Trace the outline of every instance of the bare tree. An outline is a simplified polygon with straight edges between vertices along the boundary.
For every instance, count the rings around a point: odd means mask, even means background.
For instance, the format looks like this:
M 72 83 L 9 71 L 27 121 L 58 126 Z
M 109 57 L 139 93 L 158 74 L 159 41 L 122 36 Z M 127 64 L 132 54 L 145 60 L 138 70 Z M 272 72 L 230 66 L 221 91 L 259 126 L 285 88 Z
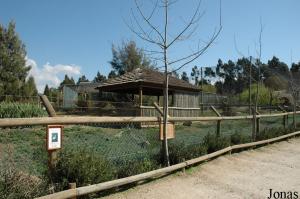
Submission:
M 134 0 L 135 6 L 135 11 L 131 9 L 131 23 L 126 23 L 130 30 L 141 39 L 153 45 L 154 49 L 146 52 L 151 53 L 153 59 L 163 64 L 158 68 L 163 69 L 164 75 L 164 88 L 163 117 L 163 135 L 164 139 L 163 144 L 163 148 L 165 157 L 165 164 L 169 167 L 169 158 L 167 136 L 168 110 L 168 87 L 169 75 L 179 70 L 185 66 L 191 63 L 201 56 L 214 42 L 222 30 L 221 17 L 221 0 L 220 3 L 220 17 L 219 26 L 214 31 L 209 39 L 202 45 L 200 45 L 201 40 L 200 39 L 197 48 L 188 54 L 173 60 L 169 57 L 169 50 L 175 46 L 179 42 L 187 40 L 194 34 L 198 26 L 198 22 L 203 15 L 200 11 L 201 0 L 199 2 L 188 21 L 185 22 L 181 30 L 174 37 L 170 36 L 169 17 L 169 8 L 178 1 L 176 0 L 156 0 L 151 11 L 148 15 L 142 9 L 142 5 L 140 1 Z M 160 8 L 163 16 L 161 27 L 157 24 L 156 25 L 151 21 Z

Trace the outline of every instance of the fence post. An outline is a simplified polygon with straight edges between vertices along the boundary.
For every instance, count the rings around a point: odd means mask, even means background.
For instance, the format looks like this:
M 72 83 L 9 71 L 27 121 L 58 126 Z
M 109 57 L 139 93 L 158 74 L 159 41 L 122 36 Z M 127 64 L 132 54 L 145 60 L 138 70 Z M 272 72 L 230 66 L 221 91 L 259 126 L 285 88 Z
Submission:
M 283 118 L 283 125 L 285 130 L 287 126 L 287 118 L 288 120 L 287 115 L 284 115 Z M 284 107 L 279 106 L 277 107 L 284 113 L 288 112 L 283 108 Z
M 76 183 L 69 183 L 69 189 L 76 189 Z M 76 199 L 78 197 L 74 196 L 76 197 L 72 197 L 71 199 Z
M 260 120 L 259 116 L 256 120 L 256 135 L 259 134 L 260 130 Z M 256 113 L 257 115 L 261 115 L 260 114 L 257 110 Z M 256 137 L 256 136 L 255 135 L 255 137 Z
M 48 113 L 50 117 L 55 117 L 56 115 L 56 113 L 53 107 L 48 99 L 46 95 L 40 95 L 40 98 Z
M 256 137 L 256 131 L 257 129 L 256 124 L 257 120 L 256 119 L 256 113 L 255 108 L 252 108 L 253 119 L 252 120 L 252 140 L 255 141 Z
M 217 137 L 219 137 L 221 132 L 221 120 L 218 120 L 217 123 Z M 220 113 L 216 110 L 214 106 L 210 106 L 210 107 L 213 111 L 218 117 L 222 117 Z

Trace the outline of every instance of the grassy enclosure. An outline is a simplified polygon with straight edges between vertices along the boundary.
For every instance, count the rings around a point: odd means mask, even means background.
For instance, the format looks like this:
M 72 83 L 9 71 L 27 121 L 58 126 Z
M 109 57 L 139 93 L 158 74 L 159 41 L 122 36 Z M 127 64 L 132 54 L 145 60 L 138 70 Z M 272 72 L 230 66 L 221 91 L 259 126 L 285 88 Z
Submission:
M 58 160 L 55 168 L 52 172 L 48 172 L 47 165 L 47 154 L 45 146 L 45 141 L 46 131 L 44 127 L 20 128 L 15 128 L 1 129 L 0 144 L 1 164 L 2 170 L 7 166 L 4 162 L 10 163 L 17 171 L 27 175 L 32 176 L 42 181 L 46 181 L 44 187 L 51 185 L 54 190 L 62 190 L 67 188 L 69 182 L 76 182 L 78 186 L 97 183 L 142 173 L 162 167 L 161 162 L 161 142 L 159 139 L 159 131 L 157 127 L 149 128 L 136 128 L 134 124 L 116 128 L 100 126 L 68 125 L 64 127 L 63 148 L 58 155 Z M 175 139 L 169 140 L 170 162 L 174 164 L 200 156 L 226 147 L 230 145 L 251 142 L 251 137 L 252 125 L 251 120 L 235 120 L 231 121 L 225 120 L 221 122 L 221 133 L 220 137 L 216 137 L 216 122 L 194 122 L 191 124 L 177 124 L 175 127 Z M 277 136 L 290 132 L 291 130 L 283 128 L 282 117 L 275 117 L 271 118 L 260 118 L 261 131 L 257 136 L 257 140 L 260 140 Z M 289 118 L 289 125 L 293 124 L 291 116 Z M 297 122 L 300 118 L 297 115 Z

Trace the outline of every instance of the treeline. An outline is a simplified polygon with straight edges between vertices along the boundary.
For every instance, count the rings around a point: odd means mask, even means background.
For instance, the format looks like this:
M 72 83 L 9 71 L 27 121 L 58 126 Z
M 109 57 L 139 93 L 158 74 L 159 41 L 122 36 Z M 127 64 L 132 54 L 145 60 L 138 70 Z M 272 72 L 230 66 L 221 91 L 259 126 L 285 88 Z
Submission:
M 19 96 L 28 97 L 37 95 L 38 92 L 35 83 L 33 76 L 27 76 L 31 68 L 30 66 L 26 66 L 26 53 L 25 46 L 19 38 L 15 30 L 15 22 L 10 22 L 6 28 L 0 24 L 0 101 L 8 98 L 13 99 Z
M 240 58 L 235 62 L 231 60 L 225 62 L 220 59 L 217 62 L 215 67 L 207 67 L 195 66 L 189 71 L 182 71 L 181 74 L 173 73 L 172 75 L 182 79 L 183 80 L 202 87 L 204 91 L 227 95 L 234 95 L 241 94 L 250 87 L 250 80 L 252 84 L 261 84 L 272 91 L 285 90 L 289 90 L 293 84 L 292 81 L 298 83 L 293 85 L 299 85 L 300 75 L 300 62 L 292 64 L 290 69 L 286 63 L 284 63 L 274 56 L 264 64 L 258 60 L 247 58 Z M 6 28 L 0 24 L 0 96 L 10 95 L 17 96 L 35 96 L 38 92 L 35 83 L 34 78 L 28 75 L 30 70 L 30 66 L 26 66 L 26 53 L 25 46 L 19 38 L 15 30 L 15 23 L 10 22 Z M 112 58 L 108 63 L 112 69 L 106 77 L 99 69 L 95 77 L 90 81 L 84 74 L 76 81 L 71 77 L 66 74 L 63 80 L 57 88 L 50 88 L 47 84 L 43 93 L 52 98 L 59 98 L 62 93 L 62 89 L 64 85 L 76 85 L 86 82 L 92 82 L 97 83 L 102 82 L 109 78 L 113 78 L 138 68 L 149 68 L 156 69 L 156 63 L 147 55 L 143 49 L 137 47 L 135 41 L 124 42 L 119 46 L 112 45 Z M 201 67 L 203 74 L 201 77 Z
M 272 58 L 265 63 L 259 62 L 259 60 L 255 60 L 250 58 L 240 58 L 235 62 L 231 60 L 224 62 L 220 59 L 215 67 L 203 67 L 203 84 L 213 86 L 215 91 L 220 94 L 233 95 L 241 93 L 250 86 L 250 80 L 253 85 L 259 83 L 275 91 L 288 89 L 292 81 L 296 82 L 299 78 L 300 68 L 300 62 L 292 64 L 290 69 L 287 64 L 281 61 L 277 57 L 273 56 Z M 186 71 L 182 72 L 181 79 L 190 82 L 192 82 L 199 87 L 202 81 L 201 76 L 201 67 L 194 66 L 191 72 L 189 77 Z

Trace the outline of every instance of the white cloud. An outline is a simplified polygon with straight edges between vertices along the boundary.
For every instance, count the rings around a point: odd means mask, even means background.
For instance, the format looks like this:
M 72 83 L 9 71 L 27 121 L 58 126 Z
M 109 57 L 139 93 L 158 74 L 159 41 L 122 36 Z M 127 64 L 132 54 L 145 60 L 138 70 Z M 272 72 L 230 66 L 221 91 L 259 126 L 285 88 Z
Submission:
M 70 77 L 78 76 L 82 73 L 80 72 L 81 68 L 79 66 L 73 65 L 62 65 L 64 64 L 51 65 L 50 63 L 46 63 L 42 68 L 39 68 L 37 64 L 33 59 L 27 58 L 26 59 L 26 64 L 27 66 L 31 66 L 31 70 L 29 71 L 29 75 L 33 76 L 35 80 L 37 87 L 38 91 L 42 93 L 44 90 L 45 85 L 48 84 L 49 87 L 58 87 L 61 82 L 64 75 L 66 74 Z

